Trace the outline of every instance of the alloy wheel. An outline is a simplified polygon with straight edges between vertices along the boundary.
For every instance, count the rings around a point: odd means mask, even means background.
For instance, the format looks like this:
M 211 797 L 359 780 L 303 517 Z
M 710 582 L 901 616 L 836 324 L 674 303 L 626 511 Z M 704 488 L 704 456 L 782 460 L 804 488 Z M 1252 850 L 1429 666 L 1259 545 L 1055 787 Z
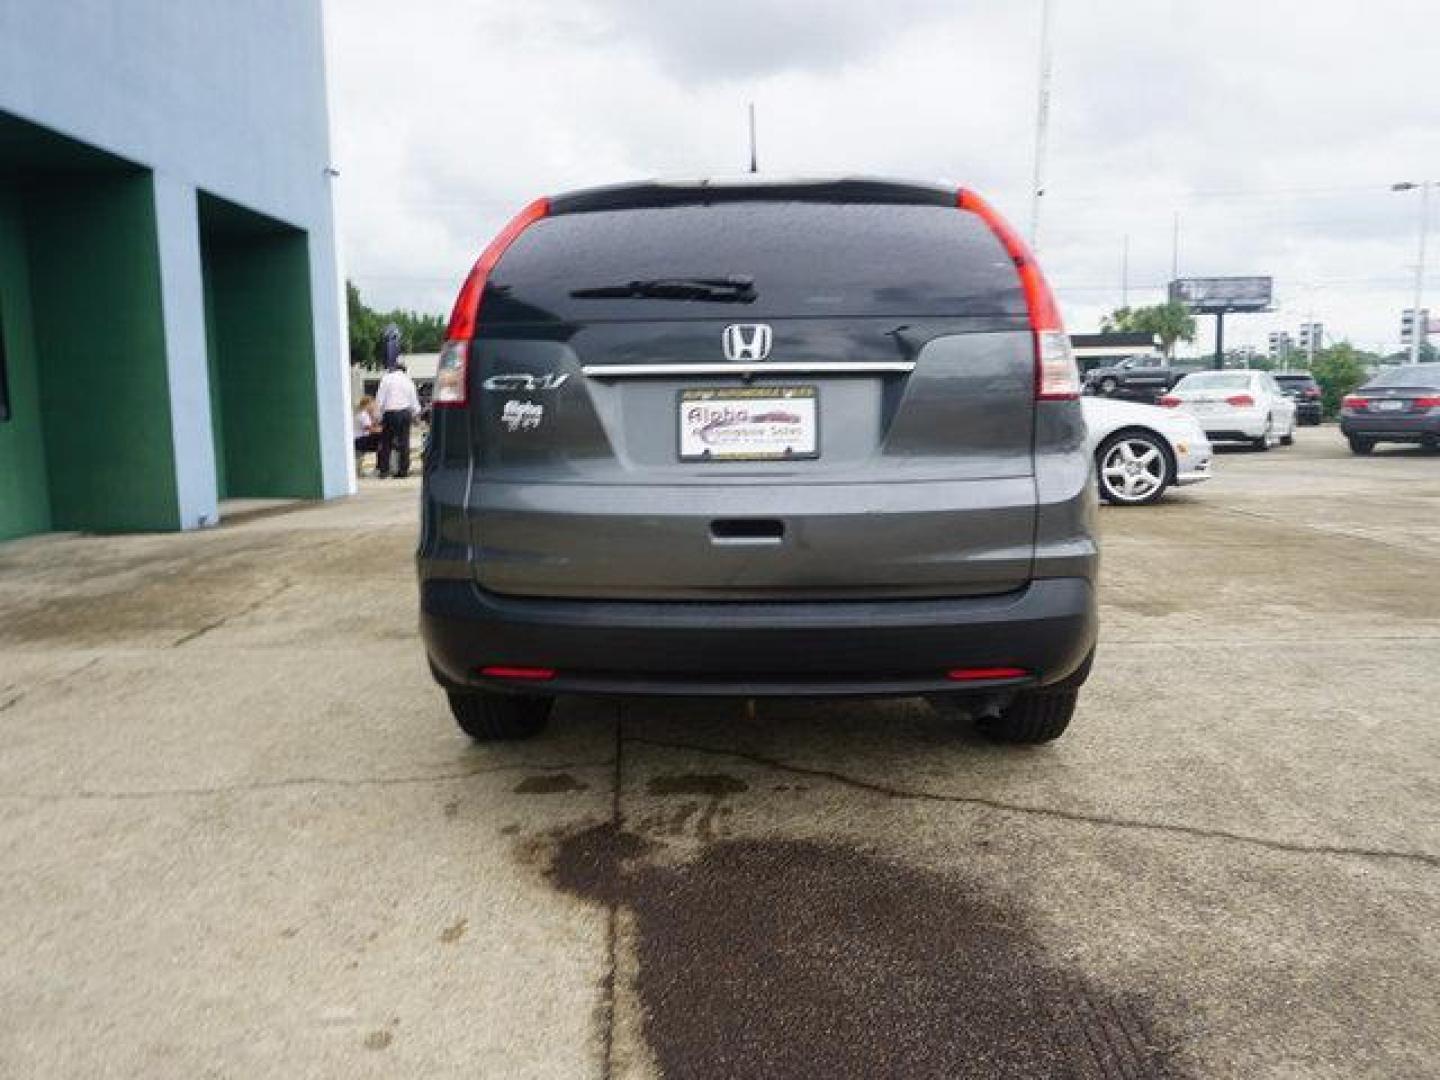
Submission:
M 1105 494 L 1113 501 L 1128 503 L 1139 503 L 1158 496 L 1167 482 L 1168 465 L 1162 450 L 1149 438 L 1136 435 L 1123 437 L 1111 445 L 1103 455 L 1100 468 Z

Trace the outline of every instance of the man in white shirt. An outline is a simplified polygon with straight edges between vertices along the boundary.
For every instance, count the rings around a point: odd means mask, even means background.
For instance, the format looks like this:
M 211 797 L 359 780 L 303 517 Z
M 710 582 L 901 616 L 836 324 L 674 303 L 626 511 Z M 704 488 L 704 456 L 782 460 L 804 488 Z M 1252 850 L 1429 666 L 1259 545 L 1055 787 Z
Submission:
M 376 395 L 376 405 L 381 415 L 381 435 L 377 464 L 377 474 L 382 478 L 390 476 L 392 463 L 396 466 L 394 475 L 398 478 L 407 477 L 410 465 L 410 432 L 412 421 L 420 411 L 420 402 L 415 386 L 403 364 L 398 363 L 381 378 Z

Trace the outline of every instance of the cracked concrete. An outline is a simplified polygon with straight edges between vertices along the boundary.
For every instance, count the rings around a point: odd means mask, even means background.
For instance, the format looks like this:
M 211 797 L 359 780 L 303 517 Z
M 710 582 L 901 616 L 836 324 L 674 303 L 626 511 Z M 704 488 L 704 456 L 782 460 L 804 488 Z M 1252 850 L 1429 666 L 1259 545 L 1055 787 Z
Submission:
M 966 958 L 989 955 L 1015 987 L 1062 988 L 1044 1038 L 1001 1032 L 965 1045 L 974 1065 L 1051 1043 L 1071 1075 L 1384 1077 L 1434 1074 L 1440 1056 L 1440 797 L 1434 675 L 1440 655 L 1440 459 L 1401 451 L 1352 460 L 1332 430 L 1303 430 L 1294 449 L 1220 455 L 1216 480 L 1146 510 L 1104 512 L 1103 646 L 1071 734 L 1043 750 L 998 749 L 920 702 L 564 701 L 546 738 L 522 745 L 476 749 L 453 731 L 414 634 L 414 482 L 368 483 L 360 497 L 183 536 L 47 537 L 0 546 L 0 885 L 0 1076 L 655 1076 L 782 1041 L 823 1048 L 813 1021 L 872 1031 L 846 1063 L 885 1076 L 888 1044 L 920 1061 L 946 1037 L 926 1019 L 983 1003 L 987 977 Z M 606 824 L 645 849 L 607 903 L 557 888 L 546 870 L 569 839 Z M 769 963 L 778 975 L 814 963 L 838 998 L 766 997 Z M 947 970 L 903 972 L 928 960 L 902 933 L 965 929 L 933 950 Z M 738 947 L 667 918 L 680 905 L 703 911 Z M 848 879 L 882 904 L 869 919 L 847 900 Z M 885 1018 L 883 1032 L 845 1015 L 850 1002 Z M 689 972 L 694 955 L 726 970 Z

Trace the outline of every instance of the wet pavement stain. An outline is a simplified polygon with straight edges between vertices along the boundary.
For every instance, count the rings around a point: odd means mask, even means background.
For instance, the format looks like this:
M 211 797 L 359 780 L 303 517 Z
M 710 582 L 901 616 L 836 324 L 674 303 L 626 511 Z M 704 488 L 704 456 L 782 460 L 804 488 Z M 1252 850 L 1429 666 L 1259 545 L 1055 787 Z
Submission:
M 588 790 L 588 785 L 565 773 L 559 774 L 530 776 L 523 779 L 512 789 L 519 794 L 555 794 Z
M 666 831 L 673 835 L 681 835 L 686 831 L 692 817 L 698 812 L 694 827 L 696 834 L 704 841 L 715 839 L 717 817 L 729 817 L 731 810 L 722 803 L 726 797 L 748 791 L 750 785 L 737 778 L 722 774 L 685 773 L 652 777 L 647 784 L 648 794 L 659 796 L 697 796 L 709 799 L 702 808 L 698 803 L 686 803 L 675 816 L 673 823 Z
M 367 1034 L 364 1040 L 364 1045 L 366 1049 L 378 1051 L 386 1049 L 393 1041 L 393 1033 L 385 1029 L 377 1029 Z
M 719 798 L 748 791 L 749 785 L 739 779 L 722 774 L 705 774 L 689 773 L 653 777 L 648 781 L 647 788 L 649 794 L 662 796 L 677 795 L 689 795 Z
M 974 883 L 833 845 L 789 840 L 732 840 L 707 844 L 693 861 L 676 865 L 647 860 L 656 847 L 640 837 L 602 824 L 558 840 L 547 872 L 553 885 L 595 903 L 622 906 L 633 915 L 637 995 L 646 1040 L 662 1077 L 745 1076 L 851 1078 L 1179 1078 L 1170 1056 L 1173 1040 L 1161 1031 L 1145 1002 L 1109 990 L 1059 964 L 1040 947 L 1022 912 L 1001 904 Z
M 443 930 L 439 936 L 439 941 L 444 944 L 453 944 L 459 941 L 466 933 L 468 926 L 468 919 L 462 917 L 454 923 Z

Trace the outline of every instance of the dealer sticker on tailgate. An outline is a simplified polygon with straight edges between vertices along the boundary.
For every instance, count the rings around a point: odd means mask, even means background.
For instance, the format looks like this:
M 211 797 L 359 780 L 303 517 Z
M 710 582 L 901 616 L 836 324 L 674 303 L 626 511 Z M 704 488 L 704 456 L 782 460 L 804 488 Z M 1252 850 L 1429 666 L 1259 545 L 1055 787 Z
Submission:
M 688 461 L 751 461 L 813 458 L 818 456 L 818 393 L 814 386 L 768 387 L 681 390 L 679 405 L 680 459 Z

